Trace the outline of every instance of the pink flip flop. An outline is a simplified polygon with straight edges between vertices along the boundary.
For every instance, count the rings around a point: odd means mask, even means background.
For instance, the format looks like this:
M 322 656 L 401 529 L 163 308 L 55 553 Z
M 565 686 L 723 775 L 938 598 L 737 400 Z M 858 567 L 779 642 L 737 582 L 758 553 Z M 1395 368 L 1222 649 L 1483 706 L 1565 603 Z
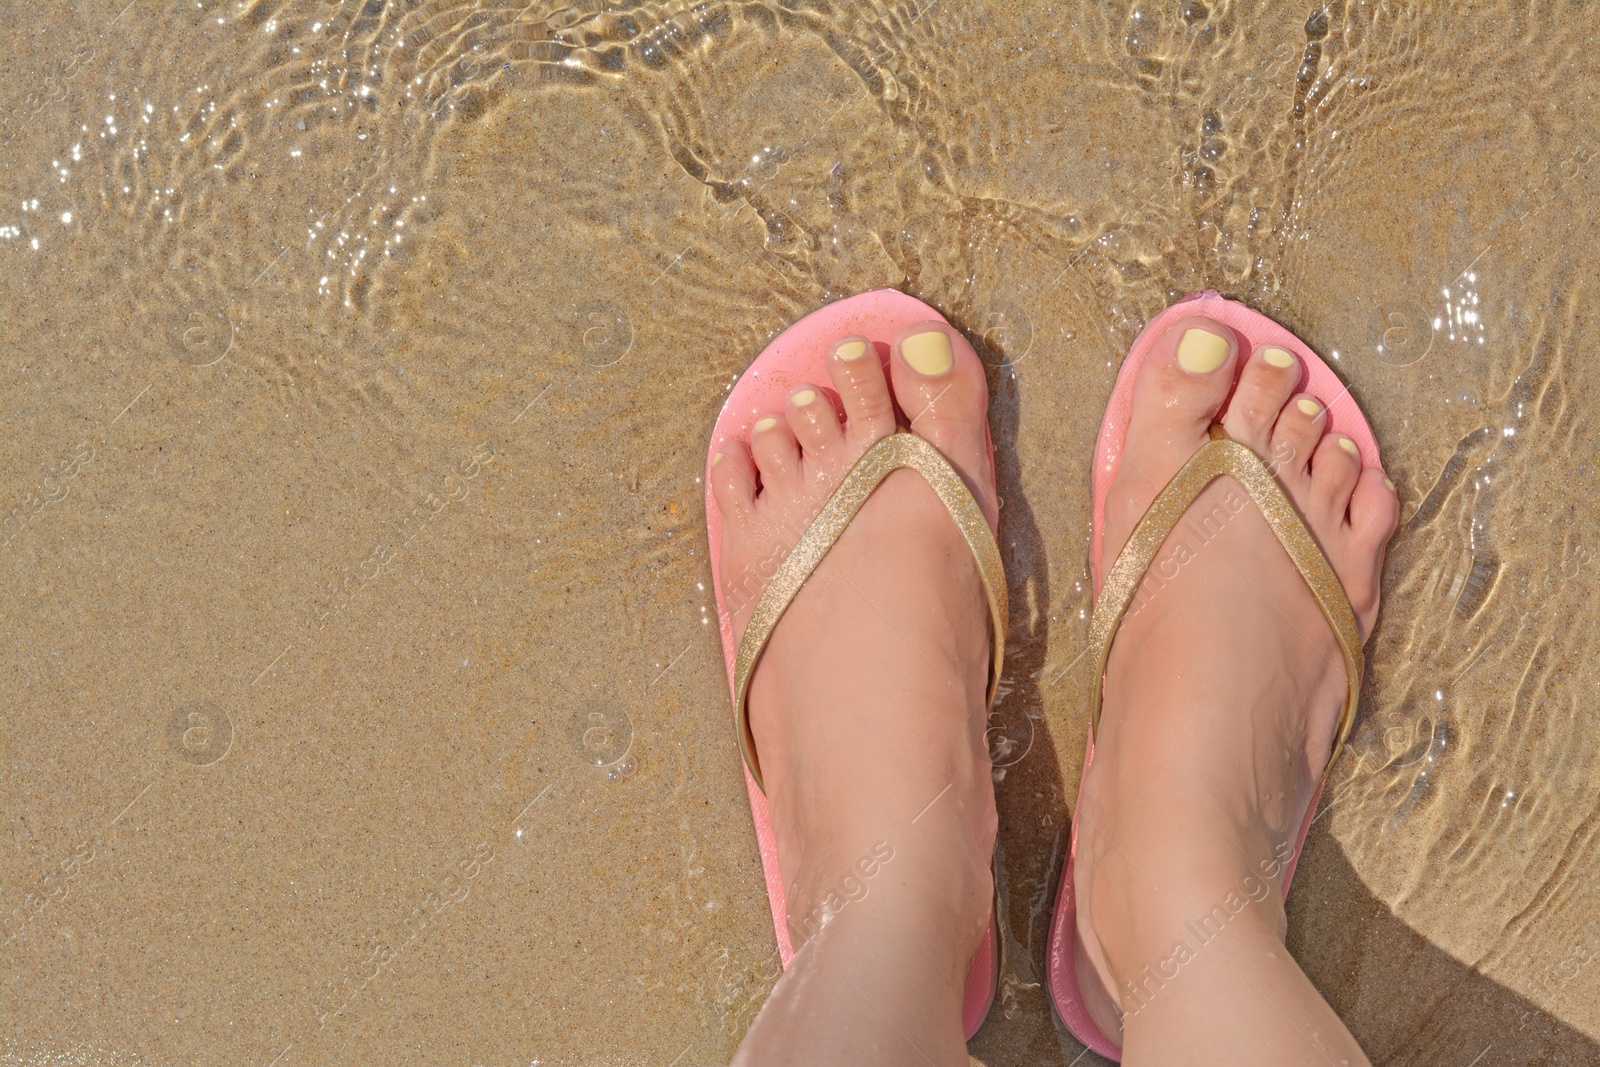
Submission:
M 1356 443 L 1363 467 L 1382 467 L 1376 439 L 1361 411 L 1339 378 L 1310 348 L 1279 324 L 1247 307 L 1208 290 L 1185 298 L 1156 316 L 1138 336 L 1122 366 L 1098 435 L 1092 477 L 1092 530 L 1090 564 L 1097 600 L 1107 579 L 1101 568 L 1106 499 L 1119 465 L 1130 421 L 1135 381 L 1151 348 L 1175 320 L 1201 314 L 1233 330 L 1239 343 L 1240 367 L 1249 353 L 1268 344 L 1284 347 L 1298 356 L 1304 372 L 1300 391 L 1314 395 L 1327 409 L 1326 431 L 1344 434 Z M 1051 926 L 1047 977 L 1053 1004 L 1063 1023 L 1078 1039 L 1099 1054 L 1120 1062 L 1122 1050 L 1097 1027 L 1086 1010 L 1075 971 L 1076 915 L 1073 869 L 1078 844 L 1078 823 L 1075 816 Z M 1321 795 L 1320 784 L 1300 828 L 1294 850 L 1285 867 L 1282 891 L 1286 894 Z M 1332 756 L 1336 757 L 1353 721 L 1354 693 L 1359 690 L 1359 634 L 1357 630 L 1352 675 L 1355 680 Z M 1307 577 L 1327 613 L 1334 595 L 1326 587 L 1328 579 L 1338 586 L 1324 559 L 1320 584 Z M 1346 653 L 1347 669 L 1352 667 L 1348 635 L 1336 622 L 1334 628 Z M 1085 776 L 1094 758 L 1094 729 L 1090 729 L 1084 763 Z M 1320 551 L 1300 525 L 1310 551 L 1320 560 Z M 1295 557 L 1304 574 L 1313 561 Z M 1286 545 L 1292 556 L 1306 547 Z M 1350 611 L 1340 588 L 1336 597 Z M 1108 648 L 1114 622 L 1103 643 Z M 1145 567 L 1139 565 L 1133 577 L 1141 576 Z M 1282 540 L 1286 533 L 1273 523 Z
M 899 330 L 914 323 L 945 319 L 925 303 L 895 290 L 873 290 L 827 305 L 788 327 L 763 350 L 734 386 L 716 422 L 707 455 L 705 503 L 714 585 L 730 687 L 737 705 L 736 662 L 738 650 L 721 574 L 722 517 L 711 492 L 710 461 L 727 441 L 747 437 L 756 419 L 783 411 L 788 393 L 803 383 L 825 384 L 830 381 L 826 360 L 835 341 L 854 334 L 871 340 L 887 368 L 890 341 Z M 781 960 L 786 969 L 794 954 L 788 930 L 785 890 L 765 795 L 747 763 L 744 770 Z M 995 995 L 999 966 L 997 933 L 993 916 L 969 967 L 963 999 L 963 1026 L 969 1039 L 984 1021 Z

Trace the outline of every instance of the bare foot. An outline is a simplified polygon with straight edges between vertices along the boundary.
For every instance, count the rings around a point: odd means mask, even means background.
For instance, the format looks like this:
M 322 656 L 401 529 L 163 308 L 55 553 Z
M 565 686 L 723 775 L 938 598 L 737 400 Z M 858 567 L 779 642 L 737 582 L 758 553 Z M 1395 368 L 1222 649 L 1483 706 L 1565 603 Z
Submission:
M 920 1047 L 899 1047 L 899 1053 L 921 1063 L 924 1050 L 964 1047 L 959 1008 L 966 969 L 990 916 L 996 811 L 984 734 L 991 645 L 986 602 L 972 556 L 945 508 L 918 474 L 902 469 L 882 482 L 799 593 L 775 630 L 750 682 L 750 717 L 785 883 L 796 969 L 801 971 L 808 942 L 883 938 L 883 952 L 847 969 L 872 1008 L 919 1038 Z M 724 520 L 721 572 L 736 634 L 741 636 L 765 582 L 860 456 L 896 428 L 896 409 L 960 471 L 992 524 L 996 521 L 982 366 L 964 337 L 943 323 L 928 322 L 904 329 L 892 347 L 890 387 L 875 349 L 862 338 L 841 338 L 827 364 L 838 402 L 817 383 L 795 388 L 783 411 L 757 421 L 749 441 L 730 442 L 712 462 L 712 488 Z M 761 1034 L 786 1025 L 782 983 L 748 1036 L 740 1062 L 761 1046 L 760 1062 L 775 1062 Z
M 1151 992 L 1145 969 L 1170 958 L 1178 941 L 1195 941 L 1193 925 L 1226 899 L 1249 902 L 1242 912 L 1221 914 L 1281 948 L 1285 927 L 1280 887 L 1296 835 L 1331 751 L 1348 684 L 1339 647 L 1308 587 L 1243 489 L 1229 477 L 1215 481 L 1189 509 L 1204 522 L 1179 526 L 1155 557 L 1163 578 L 1158 589 L 1147 583 L 1118 631 L 1109 657 L 1095 757 L 1083 784 L 1076 865 L 1078 979 L 1089 1011 L 1106 1035 L 1124 1041 Z M 1301 375 L 1297 358 L 1280 348 L 1240 353 L 1234 331 L 1206 318 L 1179 320 L 1156 345 L 1137 378 L 1126 449 L 1107 500 L 1103 574 L 1154 497 L 1207 438 L 1208 427 L 1226 400 L 1225 429 L 1267 461 L 1306 521 L 1343 585 L 1365 636 L 1376 619 L 1383 548 L 1398 520 L 1398 501 L 1382 470 L 1362 468 L 1352 441 L 1325 432 L 1326 414 L 1314 398 L 1292 393 Z

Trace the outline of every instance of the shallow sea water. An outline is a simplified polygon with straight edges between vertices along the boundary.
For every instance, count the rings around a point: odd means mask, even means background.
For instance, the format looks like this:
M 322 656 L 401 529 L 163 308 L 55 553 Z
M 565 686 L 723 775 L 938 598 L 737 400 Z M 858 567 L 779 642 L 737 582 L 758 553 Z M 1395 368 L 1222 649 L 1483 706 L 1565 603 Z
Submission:
M 1333 362 L 1365 407 L 1405 501 L 1356 735 L 1335 770 L 1291 903 L 1291 946 L 1376 1062 L 1449 1067 L 1600 1062 L 1600 847 L 1597 430 L 1596 208 L 1600 205 L 1600 8 L 1582 4 L 1072 5 L 778 2 L 646 4 L 40 1 L 0 3 L 12 41 L 0 82 L 0 646 L 4 824 L 0 853 L 0 1061 L 31 1064 L 714 1064 L 726 1061 L 779 972 L 720 664 L 701 509 L 703 446 L 727 387 L 776 331 L 826 301 L 879 285 L 903 288 L 940 308 L 976 341 L 990 366 L 1015 637 L 994 722 L 1005 970 L 1000 998 L 970 1050 L 985 1065 L 1098 1062 L 1053 1022 L 1040 978 L 1084 739 L 1088 453 L 1122 353 L 1146 319 L 1186 291 L 1214 287 L 1283 321 Z

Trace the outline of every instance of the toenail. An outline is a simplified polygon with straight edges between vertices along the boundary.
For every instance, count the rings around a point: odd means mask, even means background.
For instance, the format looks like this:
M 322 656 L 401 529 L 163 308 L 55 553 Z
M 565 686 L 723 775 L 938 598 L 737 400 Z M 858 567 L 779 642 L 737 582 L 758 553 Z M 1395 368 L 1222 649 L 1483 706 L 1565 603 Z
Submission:
M 1394 482 L 1388 476 L 1384 476 L 1384 483 L 1387 489 L 1392 493 L 1396 493 L 1396 487 Z
M 842 361 L 853 361 L 862 357 L 868 349 L 868 344 L 863 341 L 856 340 L 843 342 L 837 346 L 835 353 Z
M 713 457 L 709 465 L 714 468 L 718 464 L 723 461 L 725 457 L 723 453 L 717 452 Z
M 817 395 L 814 390 L 808 388 L 797 391 L 791 397 L 793 403 L 798 407 L 802 407 L 808 405 L 814 401 Z
M 1297 401 L 1297 408 L 1304 414 L 1309 417 L 1315 417 L 1321 413 L 1322 409 L 1320 405 L 1315 401 L 1308 398 L 1302 398 Z
M 1359 456 L 1359 449 L 1353 440 L 1346 437 L 1340 437 L 1338 440 L 1338 446 L 1353 456 Z
M 1292 353 L 1283 348 L 1273 346 L 1263 350 L 1262 357 L 1269 365 L 1279 368 L 1289 368 L 1295 365 L 1296 360 Z
M 907 363 L 920 375 L 932 377 L 946 374 L 953 367 L 953 356 L 948 334 L 939 330 L 930 330 L 902 339 L 901 352 Z
M 1219 368 L 1229 357 L 1229 345 L 1227 339 L 1209 330 L 1192 326 L 1182 335 L 1177 350 L 1177 362 L 1184 371 L 1194 374 L 1207 374 Z
M 753 428 L 755 432 L 763 432 L 771 429 L 777 426 L 779 420 L 775 417 L 769 416 L 763 418 L 756 422 Z

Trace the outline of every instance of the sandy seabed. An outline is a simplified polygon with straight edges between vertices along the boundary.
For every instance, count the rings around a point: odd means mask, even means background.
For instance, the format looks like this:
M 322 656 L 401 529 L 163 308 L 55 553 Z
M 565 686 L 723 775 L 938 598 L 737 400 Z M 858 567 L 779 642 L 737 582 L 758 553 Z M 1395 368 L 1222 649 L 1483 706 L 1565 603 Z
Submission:
M 1213 287 L 1285 322 L 1337 367 L 1368 413 L 1404 501 L 1355 737 L 1337 766 L 1291 900 L 1291 947 L 1376 1062 L 1414 1067 L 1600 1062 L 1597 506 L 1596 209 L 1600 204 L 1600 8 L 1578 4 L 1056 5 L 933 3 L 408 3 L 41 0 L 0 4 L 10 41 L 0 88 L 0 1061 L 31 1064 L 705 1065 L 725 1062 L 779 973 L 723 678 L 701 513 L 704 442 L 728 386 L 776 331 L 824 302 L 878 285 L 904 288 L 949 314 L 989 363 L 1013 618 L 1004 697 L 994 715 L 1005 971 L 995 1009 L 970 1048 L 982 1064 L 1095 1063 L 1052 1019 L 1041 974 L 1084 739 L 1088 454 L 1122 353 L 1145 320 L 1185 292 Z

